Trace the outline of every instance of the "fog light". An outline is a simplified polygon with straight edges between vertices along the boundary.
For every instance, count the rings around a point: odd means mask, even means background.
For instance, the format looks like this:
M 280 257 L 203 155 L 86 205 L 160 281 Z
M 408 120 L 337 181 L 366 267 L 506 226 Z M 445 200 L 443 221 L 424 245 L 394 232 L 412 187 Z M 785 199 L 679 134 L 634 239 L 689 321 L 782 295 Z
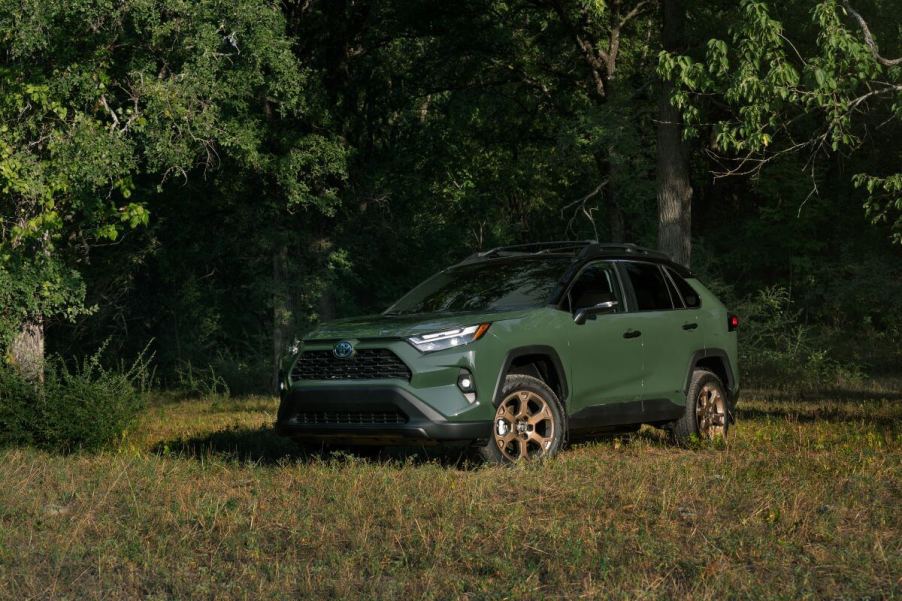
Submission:
M 468 370 L 462 369 L 459 375 L 457 382 L 458 387 L 463 393 L 468 402 L 472 404 L 476 401 L 476 394 L 475 383 L 472 375 Z

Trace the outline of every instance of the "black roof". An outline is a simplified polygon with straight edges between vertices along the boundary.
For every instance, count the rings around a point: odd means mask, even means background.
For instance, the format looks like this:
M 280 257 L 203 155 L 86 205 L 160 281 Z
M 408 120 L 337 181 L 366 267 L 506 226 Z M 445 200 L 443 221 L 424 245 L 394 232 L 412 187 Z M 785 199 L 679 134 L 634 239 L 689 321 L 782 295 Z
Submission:
M 665 264 L 684 277 L 692 277 L 691 272 L 685 267 L 673 261 L 671 257 L 665 253 L 630 243 L 600 243 L 594 240 L 582 241 L 556 241 L 531 243 L 497 247 L 492 249 L 475 253 L 466 259 L 461 264 L 471 263 L 507 257 L 532 257 L 551 256 L 568 257 L 574 262 L 582 262 L 598 258 L 619 259 L 638 259 Z

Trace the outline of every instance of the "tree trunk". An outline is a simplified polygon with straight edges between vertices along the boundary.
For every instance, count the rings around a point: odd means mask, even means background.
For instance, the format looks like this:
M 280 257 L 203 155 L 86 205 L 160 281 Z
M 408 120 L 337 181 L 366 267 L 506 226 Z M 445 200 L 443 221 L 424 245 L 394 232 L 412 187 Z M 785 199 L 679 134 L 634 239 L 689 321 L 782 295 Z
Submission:
M 40 316 L 23 324 L 20 330 L 14 338 L 9 350 L 13 365 L 23 376 L 32 381 L 43 383 L 44 379 L 44 351 L 45 341 L 43 320 Z
M 287 246 L 283 244 L 276 249 L 273 254 L 273 350 L 272 385 L 273 391 L 278 391 L 279 382 L 278 377 L 281 357 L 290 341 L 292 319 L 287 270 L 288 251 Z
M 657 155 L 658 249 L 672 256 L 673 260 L 688 267 L 690 262 L 691 244 L 691 207 L 692 189 L 689 174 L 688 152 L 682 136 L 681 117 L 679 111 L 670 102 L 672 83 L 665 80 L 660 87 L 658 102 Z M 684 10 L 681 0 L 663 0 L 663 13 L 662 43 L 665 50 L 671 51 L 680 50 L 683 43 L 683 32 Z

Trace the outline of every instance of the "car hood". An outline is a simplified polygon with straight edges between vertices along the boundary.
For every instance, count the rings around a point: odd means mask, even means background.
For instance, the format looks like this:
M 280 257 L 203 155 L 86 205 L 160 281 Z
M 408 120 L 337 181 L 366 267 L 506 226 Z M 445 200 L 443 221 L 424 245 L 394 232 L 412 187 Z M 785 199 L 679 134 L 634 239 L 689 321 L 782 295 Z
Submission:
M 504 311 L 488 312 L 431 313 L 395 315 L 378 314 L 331 321 L 321 323 L 303 337 L 303 341 L 349 339 L 354 340 L 372 338 L 403 338 L 488 322 L 492 322 L 520 317 L 536 309 L 521 309 Z

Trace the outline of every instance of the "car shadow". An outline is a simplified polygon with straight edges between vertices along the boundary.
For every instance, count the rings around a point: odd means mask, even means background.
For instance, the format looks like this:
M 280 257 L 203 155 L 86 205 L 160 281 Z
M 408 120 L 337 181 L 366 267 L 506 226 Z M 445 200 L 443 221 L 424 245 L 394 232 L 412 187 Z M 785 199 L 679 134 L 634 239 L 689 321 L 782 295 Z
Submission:
M 216 459 L 229 462 L 263 465 L 282 465 L 288 463 L 307 463 L 329 461 L 364 461 L 385 464 L 424 464 L 431 463 L 454 469 L 469 470 L 477 466 L 472 449 L 457 447 L 428 446 L 380 447 L 322 444 L 299 445 L 292 440 L 277 435 L 272 428 L 242 428 L 238 427 L 190 438 L 166 441 L 156 444 L 151 451 L 162 456 L 172 456 L 205 460 Z

